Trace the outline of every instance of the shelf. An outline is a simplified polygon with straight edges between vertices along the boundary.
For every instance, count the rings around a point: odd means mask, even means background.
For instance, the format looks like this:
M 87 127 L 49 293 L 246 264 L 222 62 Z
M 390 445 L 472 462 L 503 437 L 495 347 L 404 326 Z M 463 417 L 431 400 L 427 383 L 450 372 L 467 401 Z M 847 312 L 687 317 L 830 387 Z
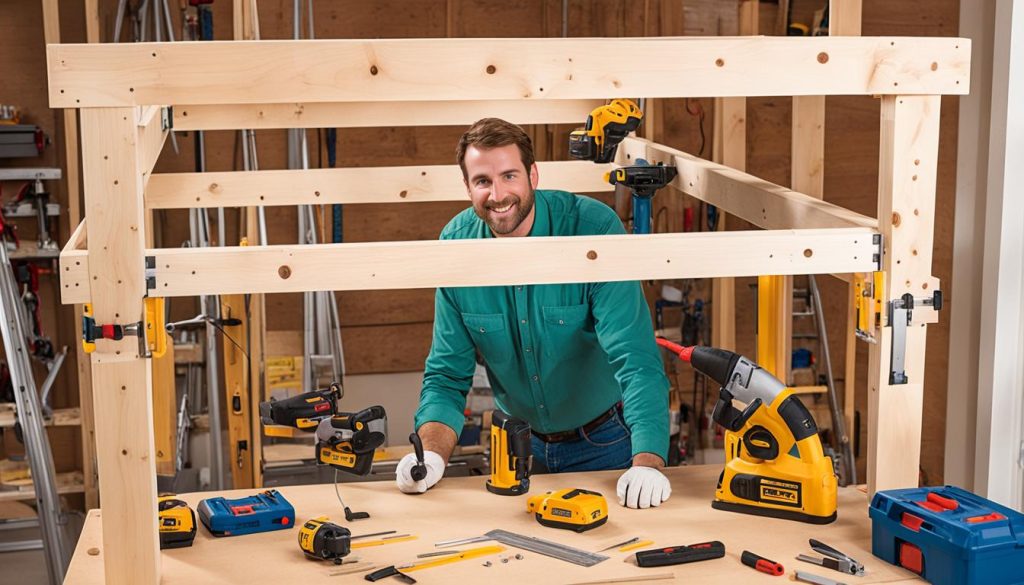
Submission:
M 45 426 L 77 426 L 81 424 L 81 413 L 79 407 L 62 409 L 55 409 L 52 416 L 45 419 Z M 15 420 L 15 414 L 13 404 L 8 403 L 0 404 L 0 428 L 10 428 L 14 426 Z
M 55 259 L 59 257 L 60 252 L 60 248 L 40 250 L 38 241 L 23 239 L 16 250 L 8 250 L 8 254 L 11 260 L 44 259 Z
M 70 472 L 58 473 L 56 479 L 58 494 L 84 493 L 84 477 L 82 471 L 74 471 Z M 0 502 L 8 501 L 29 500 L 35 500 L 35 492 L 31 485 L 31 481 L 29 479 L 22 488 L 12 489 L 0 490 Z
M 42 180 L 57 180 L 61 178 L 62 174 L 60 168 L 4 168 L 0 169 L 0 181 L 26 181 L 39 179 Z
M 3 215 L 5 219 L 16 218 L 37 218 L 36 206 L 29 202 L 24 202 L 12 207 L 5 207 L 3 210 Z M 48 203 L 46 207 L 48 217 L 58 217 L 60 214 L 60 208 L 59 204 L 53 203 Z

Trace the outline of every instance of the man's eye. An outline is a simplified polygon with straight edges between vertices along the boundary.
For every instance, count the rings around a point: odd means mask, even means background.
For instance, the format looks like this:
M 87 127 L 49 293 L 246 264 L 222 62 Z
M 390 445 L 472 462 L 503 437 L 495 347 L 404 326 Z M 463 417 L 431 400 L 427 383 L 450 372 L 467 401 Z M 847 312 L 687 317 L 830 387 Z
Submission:
M 515 175 L 514 173 L 510 173 L 505 175 L 506 180 L 513 180 L 515 179 Z
M 478 186 L 486 186 L 489 182 L 489 181 L 485 179 L 481 179 L 476 182 L 477 187 Z

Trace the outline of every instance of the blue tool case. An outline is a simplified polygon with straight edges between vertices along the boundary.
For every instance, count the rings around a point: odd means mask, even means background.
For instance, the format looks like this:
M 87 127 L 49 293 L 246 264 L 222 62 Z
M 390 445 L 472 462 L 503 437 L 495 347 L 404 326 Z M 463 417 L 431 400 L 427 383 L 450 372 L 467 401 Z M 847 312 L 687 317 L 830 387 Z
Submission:
M 208 498 L 201 501 L 197 508 L 202 523 L 214 536 L 233 536 L 291 528 L 294 524 L 295 514 L 293 506 L 276 490 L 268 490 L 253 496 L 230 500 L 223 497 Z
M 872 551 L 875 556 L 916 573 L 931 583 L 938 585 L 1001 585 L 1024 584 L 1024 515 L 1016 511 L 957 487 L 937 487 L 889 490 L 877 492 L 872 499 L 869 512 L 872 523 Z

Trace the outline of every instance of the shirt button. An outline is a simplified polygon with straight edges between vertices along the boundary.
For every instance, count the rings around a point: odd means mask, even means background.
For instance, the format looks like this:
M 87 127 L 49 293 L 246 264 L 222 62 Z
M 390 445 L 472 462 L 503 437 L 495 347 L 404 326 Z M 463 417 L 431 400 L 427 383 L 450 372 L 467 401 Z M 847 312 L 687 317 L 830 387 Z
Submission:
M 564 325 L 564 320 L 559 320 L 559 324 L 562 325 Z
M 486 332 L 485 331 L 485 328 L 482 327 L 478 330 L 482 333 Z
M 523 287 L 521 286 L 517 286 L 516 288 L 521 291 Z
M 544 409 L 545 407 L 545 405 L 541 404 L 539 406 L 540 409 Z
M 525 347 L 525 351 L 528 353 L 532 352 L 532 348 L 527 347 L 526 349 Z
M 533 381 L 538 381 L 539 379 L 540 378 L 536 375 L 532 376 L 532 378 Z
M 526 324 L 527 322 L 527 320 L 523 319 L 521 320 L 521 324 Z

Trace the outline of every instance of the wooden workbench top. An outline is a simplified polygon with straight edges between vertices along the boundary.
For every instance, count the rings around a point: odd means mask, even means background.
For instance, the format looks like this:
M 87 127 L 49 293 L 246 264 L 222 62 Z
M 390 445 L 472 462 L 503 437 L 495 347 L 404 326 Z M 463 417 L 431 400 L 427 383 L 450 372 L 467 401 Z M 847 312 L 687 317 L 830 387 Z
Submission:
M 871 556 L 867 495 L 854 488 L 839 488 L 839 517 L 832 525 L 820 526 L 713 510 L 710 505 L 720 466 L 701 466 L 666 469 L 674 490 L 670 500 L 657 509 L 631 510 L 620 507 L 614 494 L 619 471 L 533 476 L 530 495 L 573 486 L 602 492 L 609 502 L 610 516 L 606 525 L 582 534 L 540 526 L 525 510 L 526 498 L 491 495 L 484 487 L 485 477 L 448 478 L 424 495 L 402 495 L 392 482 L 341 483 L 342 496 L 353 511 L 368 511 L 372 518 L 346 524 L 331 484 L 278 488 L 296 509 L 296 523 L 324 514 L 350 529 L 354 535 L 390 530 L 417 535 L 415 540 L 355 550 L 352 554 L 375 566 L 415 562 L 417 554 L 432 551 L 437 541 L 475 536 L 499 528 L 594 551 L 636 536 L 655 541 L 655 547 L 719 540 L 726 544 L 726 558 L 674 567 L 642 569 L 631 563 L 632 553 L 609 552 L 610 559 L 588 569 L 519 549 L 510 549 L 506 556 L 521 552 L 525 558 L 502 563 L 498 556 L 477 558 L 414 572 L 412 576 L 422 584 L 481 583 L 568 583 L 671 572 L 679 583 L 780 583 L 789 582 L 748 569 L 738 561 L 745 548 L 783 564 L 790 576 L 796 568 L 852 584 L 920 582 L 912 574 Z M 336 583 L 366 583 L 361 573 L 328 577 L 340 568 L 330 563 L 307 560 L 298 549 L 296 529 L 235 537 L 214 538 L 201 525 L 192 548 L 162 551 L 162 581 L 164 585 L 210 583 L 306 583 L 312 580 Z M 100 509 L 89 513 L 65 582 L 73 585 L 104 582 Z M 866 565 L 865 577 L 851 577 L 793 559 L 799 553 L 813 554 L 806 540 L 816 537 Z M 192 506 L 214 493 L 182 494 Z M 231 498 L 249 495 L 256 490 L 240 490 L 222 494 Z M 454 548 L 464 549 L 493 543 L 477 543 Z M 491 559 L 490 568 L 481 564 Z

